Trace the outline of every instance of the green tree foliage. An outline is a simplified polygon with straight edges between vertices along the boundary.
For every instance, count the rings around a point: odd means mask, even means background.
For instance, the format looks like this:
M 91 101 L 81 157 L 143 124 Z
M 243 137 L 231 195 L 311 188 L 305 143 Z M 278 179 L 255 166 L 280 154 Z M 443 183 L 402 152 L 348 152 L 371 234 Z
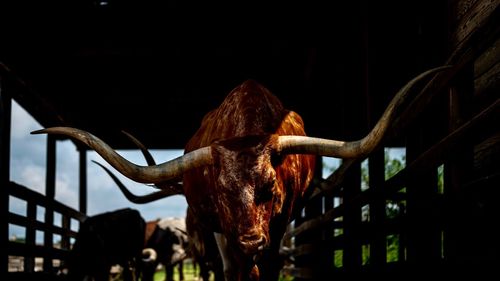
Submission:
M 386 259 L 387 263 L 400 261 L 399 260 L 399 245 L 400 247 L 399 240 L 399 235 L 389 235 L 386 240 L 387 244 L 387 257 Z
M 384 175 L 386 180 L 395 175 L 405 167 L 405 162 L 406 158 L 404 152 L 396 153 L 391 153 L 390 147 L 384 151 L 384 166 L 385 164 Z M 391 234 L 386 237 L 387 255 L 387 262 L 396 262 L 403 258 L 401 255 L 400 234 Z M 393 219 L 405 214 L 406 201 L 404 200 L 397 201 L 393 200 L 386 200 L 386 219 Z M 366 160 L 361 163 L 361 189 L 363 191 L 369 188 L 369 175 L 368 160 Z M 334 265 L 337 269 L 343 266 L 343 249 L 334 250 Z M 370 249 L 369 245 L 363 245 L 361 250 L 362 254 L 362 260 L 364 265 L 369 264 L 370 256 Z M 325 161 L 323 163 L 325 170 L 333 172 L 337 167 L 327 165 Z M 335 229 L 335 236 L 337 236 L 343 232 L 342 229 Z M 402 188 L 400 192 L 406 192 L 406 188 Z M 399 156 L 392 157 L 392 155 L 397 155 Z M 369 215 L 369 213 L 364 215 Z
M 444 165 L 440 165 L 437 170 L 438 176 L 437 182 L 438 184 L 438 192 L 439 194 L 443 194 L 444 192 Z
M 401 159 L 394 157 L 396 158 L 391 158 L 389 151 L 389 149 L 386 149 L 384 155 L 385 174 L 385 178 L 386 180 L 390 178 L 396 174 L 405 167 L 405 162 L 406 158 L 405 154 L 401 155 Z

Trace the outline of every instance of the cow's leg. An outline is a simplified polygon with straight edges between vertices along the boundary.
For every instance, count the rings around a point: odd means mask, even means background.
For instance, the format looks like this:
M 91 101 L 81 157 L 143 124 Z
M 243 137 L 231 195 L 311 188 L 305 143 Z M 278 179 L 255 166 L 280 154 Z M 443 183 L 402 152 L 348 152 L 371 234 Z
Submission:
M 184 280 L 183 267 L 183 261 L 181 260 L 178 265 L 179 276 L 179 280 L 182 281 Z
M 282 246 L 282 237 L 281 233 L 285 233 L 288 225 L 284 224 L 280 225 L 276 224 L 272 228 L 269 248 L 263 251 L 258 263 L 259 268 L 260 272 L 260 280 L 278 280 L 280 271 L 284 264 L 284 257 L 280 256 L 279 251 Z
M 223 266 L 219 263 L 215 263 L 213 267 L 214 279 L 216 281 L 224 281 L 225 279 L 224 275 Z
M 260 280 L 278 280 L 280 271 L 283 266 L 283 258 L 279 254 L 279 250 L 267 250 L 262 253 L 262 257 L 259 261 L 259 266 Z
M 223 269 L 226 281 L 232 281 L 230 276 L 235 276 L 234 268 L 234 264 L 230 257 L 228 253 L 228 246 L 226 237 L 223 234 L 214 232 L 214 236 L 221 256 L 223 265 Z
M 95 281 L 108 281 L 110 276 L 110 269 L 111 267 L 104 267 L 105 268 L 96 271 L 95 276 Z
M 129 262 L 122 264 L 123 268 L 122 275 L 124 281 L 134 281 L 133 274 L 133 268 Z
M 142 281 L 153 281 L 154 277 L 155 270 L 157 265 L 157 263 L 153 262 L 155 263 L 145 263 L 143 264 L 142 275 Z
M 202 261 L 197 264 L 199 264 L 199 268 L 200 270 L 199 275 L 202 281 L 208 281 L 209 279 L 209 269 L 206 263 L 207 262 Z M 217 280 L 216 278 L 216 281 L 224 281 L 222 280 Z
M 170 264 L 166 265 L 165 266 L 165 275 L 166 281 L 173 281 L 174 270 L 174 266 Z

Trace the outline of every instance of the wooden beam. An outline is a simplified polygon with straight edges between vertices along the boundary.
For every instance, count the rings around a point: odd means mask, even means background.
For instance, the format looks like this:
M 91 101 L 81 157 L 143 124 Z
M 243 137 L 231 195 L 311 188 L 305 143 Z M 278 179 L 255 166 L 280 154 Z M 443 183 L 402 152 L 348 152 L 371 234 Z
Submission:
M 87 150 L 85 149 L 80 149 L 81 145 L 77 147 L 79 147 L 79 211 L 82 213 L 86 214 L 87 212 Z
M 489 1 L 476 1 L 474 4 L 461 13 L 463 14 L 458 21 L 455 26 L 456 26 L 454 31 L 451 35 L 450 39 L 452 46 L 456 46 L 460 45 L 464 41 L 473 34 L 477 32 L 477 29 L 485 24 L 494 14 L 497 10 L 500 5 L 500 0 L 491 0 Z
M 26 236 L 25 242 L 28 247 L 32 247 L 36 245 L 36 228 L 35 226 L 37 222 L 36 220 L 37 216 L 36 211 L 37 213 L 37 207 L 36 203 L 30 200 L 27 200 L 28 205 L 26 219 L 28 223 L 25 226 L 26 231 Z M 24 271 L 32 273 L 35 267 L 35 258 L 33 255 L 24 256 Z
M 6 90 L 7 79 L 5 79 L 4 73 L 0 71 L 0 206 L 1 210 L 0 223 L 0 249 L 7 249 L 8 237 L 8 219 L 6 215 L 9 209 L 9 195 L 7 191 L 8 183 L 10 179 L 10 151 L 11 119 L 11 98 Z M 0 260 L 0 279 L 5 281 L 8 271 L 8 255 L 2 254 Z

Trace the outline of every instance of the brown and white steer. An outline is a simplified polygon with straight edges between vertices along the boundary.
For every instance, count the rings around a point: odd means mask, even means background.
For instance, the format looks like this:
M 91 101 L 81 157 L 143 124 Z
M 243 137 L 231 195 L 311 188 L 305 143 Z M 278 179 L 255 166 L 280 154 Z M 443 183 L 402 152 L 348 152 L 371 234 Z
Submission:
M 226 280 L 277 280 L 282 263 L 279 257 L 279 245 L 294 212 L 303 207 L 301 200 L 312 179 L 316 155 L 354 159 L 363 159 L 379 144 L 395 114 L 395 110 L 407 97 L 410 89 L 419 81 L 448 67 L 441 67 L 424 72 L 412 80 L 397 93 L 372 131 L 361 140 L 348 142 L 307 137 L 302 119 L 297 113 L 284 108 L 279 100 L 266 88 L 252 80 L 246 81 L 231 92 L 218 108 L 208 113 L 204 118 L 200 127 L 187 144 L 183 156 L 158 165 L 138 166 L 123 158 L 101 140 L 87 132 L 67 127 L 55 127 L 33 132 L 64 134 L 80 140 L 95 150 L 117 170 L 134 181 L 145 183 L 164 183 L 183 175 L 183 187 L 190 211 L 199 223 L 197 227 L 207 233 L 213 233 L 222 258 Z

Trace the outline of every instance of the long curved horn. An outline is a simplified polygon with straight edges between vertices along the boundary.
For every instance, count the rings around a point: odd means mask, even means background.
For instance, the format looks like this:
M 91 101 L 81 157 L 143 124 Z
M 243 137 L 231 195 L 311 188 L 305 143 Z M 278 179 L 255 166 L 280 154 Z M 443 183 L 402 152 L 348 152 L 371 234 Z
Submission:
M 122 129 L 122 133 L 126 135 L 141 151 L 148 165 L 151 166 L 156 165 L 156 162 L 151 154 L 144 144 L 141 142 L 131 134 L 123 130 Z M 175 189 L 173 190 L 174 192 L 178 189 L 174 188 L 179 184 L 173 183 L 171 182 L 173 181 L 167 181 L 169 182 L 164 182 L 155 184 L 154 187 L 164 190 Z M 171 195 L 178 194 L 176 193 L 172 193 Z M 120 186 L 116 180 L 114 181 Z M 121 186 L 125 187 L 122 183 Z M 107 168 L 102 167 L 105 169 Z M 157 198 L 160 199 L 162 198 Z
M 303 136 L 278 136 L 278 153 L 287 154 L 313 154 L 331 157 L 344 158 L 356 158 L 363 157 L 370 153 L 379 144 L 388 128 L 390 123 L 394 117 L 396 109 L 403 104 L 408 97 L 411 89 L 420 81 L 429 76 L 438 72 L 451 68 L 451 66 L 442 66 L 425 71 L 410 81 L 403 87 L 399 91 L 394 97 L 373 129 L 367 136 L 360 140 L 348 142 Z
M 179 192 L 183 192 L 178 189 L 183 187 L 178 183 L 169 180 L 168 182 L 163 182 L 154 184 L 153 186 L 159 189 L 165 190 L 165 192 L 161 192 L 166 195 L 163 197 L 158 197 L 152 195 L 157 193 L 152 193 L 151 201 L 157 200 L 171 195 L 180 194 Z M 144 144 L 131 134 L 123 130 L 122 129 L 122 133 L 140 149 L 145 159 L 149 166 L 153 166 L 156 165 L 156 161 L 151 154 Z M 126 189 L 125 184 L 121 183 L 119 179 L 115 177 L 111 176 L 110 171 L 106 168 L 101 165 L 101 166 L 113 179 L 118 186 L 118 187 L 123 188 L 122 190 L 127 199 L 132 200 L 125 193 L 124 189 Z M 138 196 L 133 199 L 135 200 L 144 201 L 141 198 L 140 200 Z M 167 192 L 167 190 L 171 190 L 171 193 Z M 135 203 L 142 204 L 137 202 L 131 201 Z M 178 181 L 182 180 L 179 177 Z M 146 198 L 143 199 L 146 200 Z
M 130 192 L 120 180 L 106 167 L 100 163 L 93 160 L 91 161 L 103 168 L 117 185 L 127 199 L 133 203 L 138 204 L 143 204 L 148 203 L 174 195 L 178 195 L 184 193 L 182 185 L 173 183 L 166 186 L 166 184 L 161 187 L 164 189 L 142 196 L 138 196 Z
M 65 135 L 77 139 L 93 149 L 112 166 L 121 173 L 132 180 L 143 183 L 161 183 L 178 177 L 188 170 L 211 164 L 213 164 L 213 161 L 210 147 L 205 147 L 195 150 L 169 161 L 153 166 L 141 166 L 130 162 L 114 151 L 111 147 L 101 140 L 88 132 L 74 128 L 68 127 L 53 127 L 31 132 L 31 134 L 40 134 L 44 133 Z

